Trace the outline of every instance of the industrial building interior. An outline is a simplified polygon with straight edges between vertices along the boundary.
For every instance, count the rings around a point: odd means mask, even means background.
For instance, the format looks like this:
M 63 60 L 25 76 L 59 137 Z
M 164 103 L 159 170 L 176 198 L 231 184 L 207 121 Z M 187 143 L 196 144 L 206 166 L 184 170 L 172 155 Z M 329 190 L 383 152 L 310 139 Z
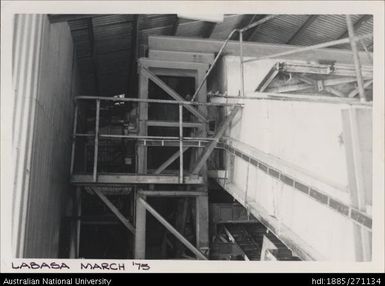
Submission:
M 370 261 L 372 257 L 372 113 L 373 87 L 373 15 L 262 15 L 234 14 L 212 19 L 197 15 L 154 14 L 18 14 L 14 21 L 12 71 L 14 92 L 13 139 L 16 151 L 12 213 L 14 257 L 36 258 L 223 260 L 290 261 Z

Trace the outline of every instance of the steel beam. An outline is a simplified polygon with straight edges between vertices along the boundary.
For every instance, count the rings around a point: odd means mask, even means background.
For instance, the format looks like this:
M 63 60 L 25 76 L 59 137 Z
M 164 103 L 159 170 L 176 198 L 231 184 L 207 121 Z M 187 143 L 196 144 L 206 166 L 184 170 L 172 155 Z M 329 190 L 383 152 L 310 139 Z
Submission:
M 113 185 L 128 184 L 179 184 L 179 176 L 175 175 L 147 175 L 125 174 L 99 174 L 97 180 L 97 184 Z M 75 174 L 71 176 L 71 183 L 78 185 L 91 185 L 95 183 L 92 175 L 88 174 L 81 175 L 79 174 Z M 204 183 L 204 182 L 202 177 L 190 176 L 186 175 L 184 178 L 184 184 L 190 184 L 199 185 Z
M 207 192 L 193 191 L 163 191 L 165 190 L 160 191 L 146 190 L 142 190 L 137 193 L 140 195 L 148 196 L 165 197 L 191 197 L 202 196 L 206 196 L 208 195 Z
M 179 127 L 179 122 L 175 121 L 166 121 L 152 120 L 148 120 L 147 122 L 147 126 L 150 127 Z M 183 127 L 186 128 L 197 128 L 201 127 L 203 123 L 197 122 L 182 122 Z
M 87 188 L 92 190 L 99 198 L 110 210 L 123 224 L 132 234 L 135 234 L 135 229 L 133 225 L 129 222 L 113 204 L 101 191 L 88 187 Z
M 156 60 L 183 62 L 194 62 L 198 63 L 211 64 L 214 60 L 214 54 L 212 53 L 205 53 L 183 52 L 174 52 L 164 51 L 154 50 L 150 50 L 148 55 L 149 59 Z
M 158 77 L 146 68 L 143 65 L 140 72 L 144 74 L 168 94 L 173 98 L 180 101 L 184 101 L 184 98 L 177 93 L 166 84 Z M 198 118 L 204 122 L 208 122 L 208 121 L 204 115 L 192 106 L 190 105 L 183 106 Z
M 192 252 L 196 255 L 197 258 L 203 260 L 207 260 L 207 257 L 206 257 L 196 248 L 182 235 L 169 223 L 153 208 L 149 205 L 146 201 L 139 197 L 138 200 L 138 205 L 141 205 L 157 219 L 165 228 L 169 231 L 181 242 Z
M 135 225 L 136 229 L 135 236 L 135 240 L 134 257 L 137 259 L 145 259 L 146 249 L 146 210 L 143 205 L 139 200 L 144 200 L 137 196 L 136 201 L 136 216 L 135 214 L 136 220 Z
M 310 46 L 302 47 L 287 51 L 275 54 L 272 54 L 255 58 L 249 59 L 250 60 L 245 60 L 245 62 L 250 62 L 267 59 L 283 57 L 289 56 L 295 54 L 316 50 L 333 46 L 349 43 L 350 39 L 348 38 L 344 38 L 346 39 L 335 40 Z M 353 37 L 351 40 L 354 42 L 365 39 L 372 38 L 374 34 L 370 33 L 369 34 L 361 35 L 362 36 Z
M 198 161 L 195 166 L 192 170 L 192 174 L 197 175 L 211 154 L 219 140 L 221 138 L 229 124 L 236 115 L 241 108 L 239 107 L 234 107 L 232 111 L 231 112 L 220 125 L 216 134 L 214 137 L 215 140 L 210 143 L 205 149 L 201 157 Z
M 155 50 L 191 52 L 213 53 L 217 53 L 224 41 L 209 39 L 195 39 L 179 37 L 163 36 L 149 36 L 149 48 Z M 350 64 L 352 60 L 351 51 L 341 49 L 323 48 L 315 50 L 308 50 L 298 54 L 293 53 L 284 57 L 287 58 L 305 61 L 313 61 L 320 60 L 335 61 L 339 63 Z M 262 43 L 250 42 L 244 42 L 243 47 L 244 57 L 255 57 L 256 55 L 260 57 L 285 52 L 293 51 L 299 48 L 296 46 L 281 44 Z M 224 54 L 239 56 L 239 41 L 230 41 L 224 49 Z M 365 52 L 361 52 L 360 57 L 363 65 L 370 65 L 373 63 L 365 57 Z

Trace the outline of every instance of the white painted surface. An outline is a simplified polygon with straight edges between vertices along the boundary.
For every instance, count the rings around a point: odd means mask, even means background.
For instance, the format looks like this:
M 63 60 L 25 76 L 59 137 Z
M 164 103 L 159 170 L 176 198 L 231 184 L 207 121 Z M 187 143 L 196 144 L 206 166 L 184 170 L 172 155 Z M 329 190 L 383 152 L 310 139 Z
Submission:
M 276 168 L 282 172 L 346 204 L 351 205 L 348 181 L 343 132 L 341 110 L 352 107 L 347 104 L 334 104 L 313 102 L 243 99 L 244 107 L 232 122 L 226 134 L 228 140 L 235 148 Z M 261 206 L 269 216 L 277 219 L 280 223 L 302 239 L 313 249 L 320 253 L 326 260 L 343 261 L 354 261 L 356 257 L 353 228 L 354 222 L 338 212 L 263 172 L 239 157 L 235 157 L 233 166 L 229 165 L 231 159 L 227 158 L 227 170 L 234 168 L 233 175 L 228 179 L 233 188 L 241 191 L 233 195 L 252 210 L 254 202 Z M 217 84 L 228 91 L 228 95 L 237 95 L 240 86 L 239 65 L 235 57 L 225 57 L 220 70 L 216 71 L 224 82 Z M 258 84 L 259 76 L 267 73 L 273 63 L 256 64 L 251 68 L 245 70 L 246 92 L 252 92 Z M 364 151 L 369 154 L 370 144 L 364 141 Z M 367 120 L 363 124 L 371 126 L 371 122 Z

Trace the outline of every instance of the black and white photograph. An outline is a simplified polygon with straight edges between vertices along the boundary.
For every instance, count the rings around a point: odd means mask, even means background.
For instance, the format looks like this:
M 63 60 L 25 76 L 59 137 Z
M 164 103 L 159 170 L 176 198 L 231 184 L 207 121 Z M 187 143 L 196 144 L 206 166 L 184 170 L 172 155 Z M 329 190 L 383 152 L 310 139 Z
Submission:
M 282 1 L 215 1 L 211 2 L 133 1 L 76 1 L 2 1 L 1 88 L 1 270 L 13 272 L 34 271 L 156 271 L 203 271 L 198 265 L 207 265 L 204 271 L 230 272 L 286 271 L 290 269 L 319 271 L 312 262 L 319 262 L 329 271 L 384 271 L 384 2 L 330 1 L 328 5 L 315 1 L 286 2 Z

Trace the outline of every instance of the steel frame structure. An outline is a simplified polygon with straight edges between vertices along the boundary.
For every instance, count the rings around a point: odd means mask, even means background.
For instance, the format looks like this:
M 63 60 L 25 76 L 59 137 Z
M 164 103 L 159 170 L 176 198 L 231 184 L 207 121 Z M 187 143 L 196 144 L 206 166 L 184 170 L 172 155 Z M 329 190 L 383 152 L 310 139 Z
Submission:
M 364 88 L 369 85 L 368 81 L 364 82 L 363 78 L 370 79 L 371 72 L 361 68 L 356 42 L 373 36 L 371 35 L 355 36 L 353 26 L 349 15 L 346 16 L 349 37 L 311 46 L 303 47 L 287 52 L 269 55 L 264 57 L 245 60 L 243 53 L 243 36 L 245 32 L 280 15 L 271 15 L 240 29 L 233 29 L 224 42 L 211 65 L 186 62 L 176 62 L 149 60 L 143 58 L 139 59 L 139 98 L 120 98 L 80 96 L 76 98 L 70 173 L 74 183 L 78 185 L 75 201 L 77 206 L 76 215 L 81 217 L 81 205 L 79 193 L 82 186 L 89 190 L 93 191 L 135 236 L 134 255 L 136 259 L 144 259 L 146 251 L 145 241 L 146 221 L 146 212 L 149 212 L 161 223 L 199 259 L 207 259 L 209 253 L 208 222 L 207 170 L 206 161 L 218 143 L 228 125 L 240 109 L 240 104 L 234 104 L 207 102 L 207 91 L 206 84 L 208 77 L 223 53 L 226 46 L 236 33 L 239 33 L 240 75 L 241 79 L 240 96 L 245 98 L 244 67 L 245 63 L 268 58 L 275 58 L 293 54 L 347 43 L 351 44 L 355 68 L 354 72 L 358 86 L 357 90 L 351 92 L 349 97 L 359 94 L 361 102 L 367 101 Z M 136 175 L 131 181 L 114 178 L 99 180 L 98 167 L 98 147 L 100 138 L 124 138 L 138 141 L 137 148 L 138 157 Z M 193 245 L 145 201 L 147 196 L 171 196 L 182 197 L 191 196 L 195 198 L 196 218 L 196 246 Z M 99 126 L 101 101 L 130 102 L 137 102 L 139 107 L 139 130 L 138 135 L 116 135 L 100 134 Z M 172 125 L 179 130 L 179 137 L 163 136 L 148 136 L 147 131 L 149 125 L 148 114 L 148 107 L 150 103 L 159 104 L 178 104 L 179 120 Z M 133 224 L 119 212 L 97 186 L 111 186 L 122 183 L 149 185 L 149 191 L 140 186 L 134 195 L 135 215 Z M 77 137 L 94 137 L 94 153 L 92 177 L 77 177 L 73 172 Z M 147 149 L 153 143 L 162 146 L 179 146 L 178 151 L 174 154 L 156 170 L 152 179 L 146 181 L 149 177 L 147 166 Z M 96 105 L 95 124 L 95 134 L 85 134 L 77 133 L 78 104 L 80 100 L 94 100 Z M 179 76 L 191 76 L 195 78 L 196 88 L 190 101 L 186 100 L 161 80 L 158 75 Z M 197 185 L 188 185 L 185 191 L 155 191 L 156 184 L 163 183 L 161 177 L 168 177 L 161 174 L 167 166 L 179 157 L 179 172 L 177 178 L 173 177 L 171 181 L 164 181 L 168 183 L 187 185 L 199 175 L 201 181 L 197 180 Z M 213 137 L 207 137 L 207 110 L 208 106 L 234 106 L 233 110 L 220 126 L 217 134 Z M 189 123 L 183 122 L 183 109 L 193 114 L 198 120 L 193 127 L 197 129 L 198 136 L 184 137 L 183 130 Z M 149 99 L 148 88 L 150 80 L 168 94 L 174 100 L 159 100 Z M 194 147 L 191 173 L 186 175 L 183 168 L 184 158 L 183 154 L 189 147 Z M 81 221 L 77 220 L 75 233 L 71 250 L 72 256 L 79 256 L 80 227 Z M 277 67 L 257 89 L 262 94 L 280 70 Z M 305 66 L 300 68 L 327 74 L 331 70 L 323 66 Z M 340 69 L 344 76 L 353 76 L 351 70 Z M 284 67 L 289 70 L 295 68 L 289 64 Z M 188 145 L 193 142 L 199 145 Z M 139 180 L 138 174 L 143 177 Z

